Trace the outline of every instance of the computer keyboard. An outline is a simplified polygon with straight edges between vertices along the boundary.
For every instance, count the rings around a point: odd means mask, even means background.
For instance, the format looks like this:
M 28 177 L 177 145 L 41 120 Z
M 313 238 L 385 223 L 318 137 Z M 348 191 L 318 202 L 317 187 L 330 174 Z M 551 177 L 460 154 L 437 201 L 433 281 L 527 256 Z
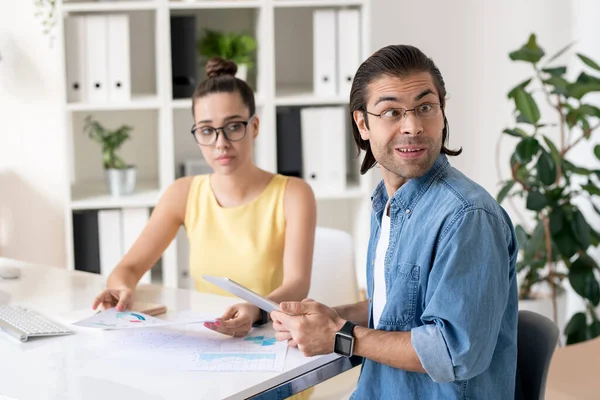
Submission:
M 49 318 L 34 310 L 25 307 L 12 305 L 0 306 L 0 329 L 13 336 L 22 342 L 26 342 L 30 337 L 57 336 L 74 334 L 74 332 L 61 325 Z

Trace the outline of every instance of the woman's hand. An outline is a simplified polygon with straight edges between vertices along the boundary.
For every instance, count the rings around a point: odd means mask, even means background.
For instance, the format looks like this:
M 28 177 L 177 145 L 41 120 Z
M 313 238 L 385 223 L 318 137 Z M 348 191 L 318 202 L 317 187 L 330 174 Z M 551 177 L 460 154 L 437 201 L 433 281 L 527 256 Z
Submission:
M 106 289 L 101 292 L 94 300 L 92 307 L 94 311 L 99 305 L 102 310 L 106 310 L 110 308 L 115 307 L 119 311 L 125 310 L 130 308 L 133 304 L 133 296 L 134 290 L 127 288 L 120 289 Z
M 221 318 L 217 318 L 216 322 L 212 323 L 206 322 L 204 326 L 217 332 L 234 337 L 241 337 L 246 336 L 251 329 L 253 323 L 260 319 L 261 315 L 261 312 L 259 308 L 249 303 L 240 303 L 232 306 L 227 309 Z

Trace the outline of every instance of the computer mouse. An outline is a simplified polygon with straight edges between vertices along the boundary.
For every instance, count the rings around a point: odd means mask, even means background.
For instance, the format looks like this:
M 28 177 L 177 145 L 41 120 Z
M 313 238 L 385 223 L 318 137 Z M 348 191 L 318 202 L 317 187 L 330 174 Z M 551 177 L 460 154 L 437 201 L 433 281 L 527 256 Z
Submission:
M 0 277 L 4 278 L 5 279 L 16 279 L 20 277 L 21 273 L 21 272 L 20 268 L 16 267 L 6 266 L 0 266 Z

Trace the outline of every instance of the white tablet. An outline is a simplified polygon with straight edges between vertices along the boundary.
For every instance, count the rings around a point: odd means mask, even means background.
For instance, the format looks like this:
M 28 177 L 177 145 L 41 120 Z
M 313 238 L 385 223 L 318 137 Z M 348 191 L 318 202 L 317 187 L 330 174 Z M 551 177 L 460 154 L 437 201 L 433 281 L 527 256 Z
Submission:
M 275 310 L 280 311 L 279 305 L 276 303 L 258 294 L 234 281 L 228 278 L 206 275 L 202 275 L 203 279 L 234 295 L 235 295 L 248 302 L 255 305 L 260 308 L 269 313 Z

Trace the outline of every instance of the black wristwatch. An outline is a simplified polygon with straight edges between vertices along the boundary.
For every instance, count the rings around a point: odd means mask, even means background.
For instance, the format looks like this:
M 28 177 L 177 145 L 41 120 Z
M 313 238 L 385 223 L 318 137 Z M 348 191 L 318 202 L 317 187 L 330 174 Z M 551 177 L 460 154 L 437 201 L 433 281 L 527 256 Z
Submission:
M 253 323 L 252 326 L 253 327 L 259 327 L 265 324 L 269 321 L 269 313 L 262 309 L 260 309 L 261 314 L 261 318 Z
M 334 353 L 347 357 L 351 357 L 353 354 L 354 342 L 353 329 L 357 324 L 351 321 L 347 321 L 340 330 L 336 332 L 334 346 Z

